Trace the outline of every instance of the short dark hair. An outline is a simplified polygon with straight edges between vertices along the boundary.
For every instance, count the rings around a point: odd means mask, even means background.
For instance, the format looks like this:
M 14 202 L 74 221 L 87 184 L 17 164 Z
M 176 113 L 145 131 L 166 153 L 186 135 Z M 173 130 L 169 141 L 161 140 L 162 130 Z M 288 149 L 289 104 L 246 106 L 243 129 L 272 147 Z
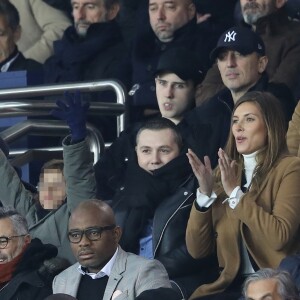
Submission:
M 172 130 L 174 134 L 175 141 L 179 148 L 180 149 L 182 149 L 183 145 L 183 141 L 182 136 L 177 126 L 170 120 L 166 118 L 160 117 L 162 118 L 158 118 L 152 119 L 144 123 L 140 129 L 138 131 L 136 137 L 136 143 L 137 145 L 138 141 L 140 135 L 142 131 L 147 130 L 158 131 L 168 129 Z
M 52 169 L 57 169 L 61 171 L 63 174 L 64 165 L 64 161 L 60 159 L 53 159 L 49 161 L 48 161 L 43 165 L 41 169 L 41 173 L 45 171 L 45 170 Z
M 16 8 L 10 1 L 6 0 L 1 0 L 0 3 L 0 15 L 4 16 L 10 28 L 14 31 L 19 27 L 20 23 L 20 18 L 18 10 Z

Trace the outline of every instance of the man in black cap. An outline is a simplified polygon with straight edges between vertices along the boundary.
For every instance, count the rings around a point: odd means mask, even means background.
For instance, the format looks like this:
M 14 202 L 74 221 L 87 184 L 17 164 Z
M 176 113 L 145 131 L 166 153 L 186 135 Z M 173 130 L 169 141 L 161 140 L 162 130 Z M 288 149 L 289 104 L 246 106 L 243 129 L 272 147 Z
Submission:
M 269 62 L 266 68 L 267 73 L 271 82 L 283 83 L 287 85 L 296 96 L 300 93 L 299 89 L 300 63 L 300 23 L 290 18 L 287 13 L 287 5 L 292 1 L 282 0 L 239 0 L 243 17 L 243 21 L 240 27 L 250 28 L 259 35 L 265 44 L 267 57 L 269 58 Z M 215 65 L 208 71 L 204 80 L 198 88 L 196 96 L 197 105 L 200 105 L 223 88 L 221 78 Z
M 265 71 L 268 62 L 268 58 L 265 54 L 265 47 L 261 38 L 254 32 L 247 28 L 237 27 L 232 27 L 223 33 L 219 39 L 216 48 L 212 51 L 210 55 L 213 60 L 216 60 L 223 82 L 226 87 L 202 105 L 191 112 L 189 117 L 197 118 L 210 127 L 210 137 L 209 144 L 214 145 L 216 144 L 222 147 L 226 144 L 231 122 L 231 113 L 234 105 L 240 97 L 249 91 L 265 91 L 269 92 L 279 99 L 285 112 L 287 124 L 291 117 L 295 107 L 296 103 L 290 90 L 284 84 L 276 83 L 269 83 L 268 77 Z

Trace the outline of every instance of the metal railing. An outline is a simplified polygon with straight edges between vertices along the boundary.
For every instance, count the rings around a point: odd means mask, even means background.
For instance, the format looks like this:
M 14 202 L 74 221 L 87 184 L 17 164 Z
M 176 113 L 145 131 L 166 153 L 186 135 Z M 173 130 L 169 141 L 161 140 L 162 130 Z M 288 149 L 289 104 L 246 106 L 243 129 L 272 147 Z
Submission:
M 88 115 L 115 115 L 117 119 L 117 137 L 125 127 L 125 108 L 126 94 L 122 84 L 117 81 L 109 80 L 104 81 L 72 83 L 68 84 L 34 86 L 22 88 L 4 89 L 0 89 L 0 118 L 20 116 L 47 116 L 51 110 L 56 107 L 55 100 L 46 100 L 42 99 L 38 100 L 26 99 L 23 98 L 35 98 L 41 96 L 48 96 L 62 94 L 66 91 L 81 91 L 82 93 L 103 91 L 110 90 L 114 91 L 116 95 L 116 103 L 96 102 L 91 102 Z M 44 120 L 28 120 L 15 125 L 1 132 L 0 135 L 5 141 L 10 142 L 28 133 L 34 132 L 35 134 L 44 135 L 50 132 L 54 135 L 66 134 L 68 128 L 62 121 Z M 88 125 L 88 132 L 90 139 L 90 145 L 91 149 L 94 153 L 94 160 L 99 160 L 99 155 L 104 149 L 104 143 L 101 134 L 92 125 Z

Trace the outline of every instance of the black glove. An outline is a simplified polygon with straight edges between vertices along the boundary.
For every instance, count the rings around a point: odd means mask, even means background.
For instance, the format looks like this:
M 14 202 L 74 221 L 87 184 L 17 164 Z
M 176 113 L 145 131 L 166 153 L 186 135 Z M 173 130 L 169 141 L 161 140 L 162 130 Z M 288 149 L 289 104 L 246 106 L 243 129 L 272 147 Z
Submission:
M 89 102 L 82 103 L 81 99 L 81 95 L 79 91 L 77 91 L 74 93 L 65 92 L 64 96 L 66 101 L 58 100 L 56 103 L 58 107 L 50 112 L 52 115 L 62 120 L 65 120 L 69 127 L 71 131 L 72 141 L 74 142 L 78 142 L 82 140 L 86 137 L 87 133 L 86 126 L 86 115 L 90 105 Z

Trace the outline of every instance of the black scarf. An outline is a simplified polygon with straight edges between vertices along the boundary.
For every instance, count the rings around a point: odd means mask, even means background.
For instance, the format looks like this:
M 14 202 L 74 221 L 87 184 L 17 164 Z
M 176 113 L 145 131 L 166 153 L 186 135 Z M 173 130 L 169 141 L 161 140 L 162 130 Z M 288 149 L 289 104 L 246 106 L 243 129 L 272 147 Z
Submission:
M 177 189 L 192 173 L 192 171 L 185 153 L 156 170 L 151 174 L 139 167 L 139 166 L 136 160 L 131 160 L 126 171 L 125 177 L 124 188 L 121 197 L 122 204 L 127 208 L 127 215 L 125 227 L 123 229 L 123 234 L 120 243 L 125 250 L 130 252 L 137 253 L 138 249 L 138 242 L 145 227 L 148 219 L 152 219 L 155 211 L 159 204 L 168 196 L 172 195 Z
M 97 55 L 113 45 L 115 45 L 122 40 L 122 35 L 119 27 L 115 20 L 108 22 L 91 24 L 87 31 L 87 35 L 83 38 L 79 37 L 76 32 L 74 26 L 68 27 L 62 39 L 54 43 L 54 49 L 55 55 L 48 60 L 45 65 L 45 70 L 47 82 L 55 82 L 60 81 L 69 82 L 82 80 L 82 71 Z

